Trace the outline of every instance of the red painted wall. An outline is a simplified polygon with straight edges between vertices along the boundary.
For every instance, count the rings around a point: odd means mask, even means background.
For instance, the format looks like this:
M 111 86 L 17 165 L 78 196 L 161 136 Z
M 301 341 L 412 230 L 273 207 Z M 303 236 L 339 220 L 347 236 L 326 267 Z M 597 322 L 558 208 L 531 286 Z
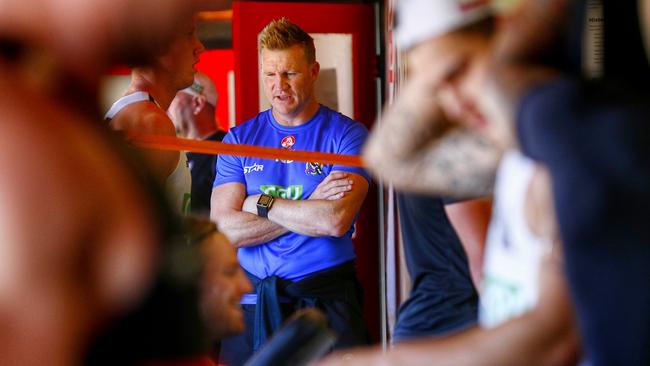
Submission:
M 200 62 L 196 67 L 210 77 L 215 83 L 218 94 L 217 108 L 215 114 L 220 128 L 226 132 L 228 129 L 228 110 L 229 100 L 227 78 L 228 72 L 234 70 L 234 55 L 233 50 L 220 50 L 206 50 L 200 57 Z

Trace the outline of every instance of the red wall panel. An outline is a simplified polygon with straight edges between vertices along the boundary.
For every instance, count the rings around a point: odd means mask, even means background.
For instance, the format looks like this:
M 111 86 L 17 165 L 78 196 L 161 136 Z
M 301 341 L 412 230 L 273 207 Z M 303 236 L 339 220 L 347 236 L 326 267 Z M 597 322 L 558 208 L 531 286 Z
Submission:
M 232 50 L 206 50 L 200 57 L 200 61 L 197 68 L 211 78 L 215 83 L 218 94 L 218 100 L 215 114 L 220 128 L 226 132 L 228 129 L 228 110 L 229 100 L 227 78 L 228 72 L 234 70 L 234 55 Z

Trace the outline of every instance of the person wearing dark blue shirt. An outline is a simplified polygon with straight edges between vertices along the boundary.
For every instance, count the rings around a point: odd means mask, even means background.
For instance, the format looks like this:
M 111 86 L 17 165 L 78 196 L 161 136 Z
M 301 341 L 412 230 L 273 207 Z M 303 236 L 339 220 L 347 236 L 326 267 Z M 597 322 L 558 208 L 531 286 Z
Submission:
M 650 116 L 650 95 L 647 84 L 650 79 L 650 69 L 643 43 L 636 2 L 603 1 L 604 43 L 602 73 L 597 78 L 587 79 L 578 72 L 545 62 L 546 49 L 531 50 L 520 45 L 540 43 L 520 35 L 527 33 L 512 31 L 509 43 L 504 42 L 501 49 L 497 83 L 504 108 L 511 117 L 522 151 L 532 158 L 547 165 L 552 177 L 557 220 L 564 245 L 567 274 L 587 358 L 593 365 L 644 365 L 650 362 L 650 293 L 647 289 L 647 280 L 650 276 L 650 230 L 646 222 L 650 212 L 650 135 L 648 120 Z M 559 35 L 550 35 L 544 44 L 558 44 L 571 36 L 560 31 Z M 581 48 L 573 48 L 559 55 L 566 60 L 576 59 L 575 53 Z M 575 1 L 570 4 L 580 10 L 589 5 L 590 1 Z M 584 19 L 569 18 L 569 24 L 580 24 Z
M 492 298 L 481 302 L 481 309 L 495 310 L 500 314 L 498 322 L 486 322 L 482 315 L 481 324 L 448 336 L 404 341 L 388 352 L 375 349 L 356 350 L 352 358 L 354 365 L 399 364 L 420 365 L 451 364 L 468 365 L 539 364 L 575 364 L 579 351 L 577 332 L 568 298 L 564 275 L 558 264 L 559 255 L 539 257 L 537 242 L 530 233 L 531 224 L 537 224 L 535 217 L 523 219 L 529 197 L 534 176 L 530 165 L 510 164 L 510 160 L 498 161 L 513 150 L 513 141 L 491 120 L 485 116 L 480 104 L 485 91 L 484 78 L 489 72 L 487 67 L 495 29 L 489 2 L 472 2 L 471 6 L 460 0 L 413 1 L 401 0 L 396 5 L 397 24 L 396 37 L 399 45 L 405 48 L 408 65 L 408 77 L 397 98 L 383 113 L 382 123 L 372 132 L 363 157 L 371 163 L 373 173 L 390 181 L 398 189 L 446 196 L 473 197 L 505 191 L 505 195 L 496 195 L 484 266 L 486 273 L 486 284 L 495 284 Z M 489 272 L 494 264 L 505 272 L 522 273 L 527 279 L 540 279 L 513 287 L 509 281 L 494 281 Z M 350 360 L 345 352 L 329 357 L 322 365 L 344 365 Z M 538 233 L 546 243 L 552 243 L 555 235 L 553 225 L 544 225 Z M 509 170 L 502 169 L 504 162 L 510 167 L 527 169 L 527 177 L 512 177 Z M 532 294 L 536 301 L 522 310 L 518 305 L 523 294 Z M 511 265 L 520 263 L 519 258 L 531 258 L 539 267 Z M 551 215 L 535 206 L 540 219 L 552 221 Z M 542 178 L 538 196 L 542 201 L 548 186 Z M 508 245 L 508 237 L 516 238 L 518 246 Z M 507 216 L 501 214 L 504 206 L 512 209 L 506 210 Z
M 169 107 L 168 114 L 175 126 L 178 136 L 189 139 L 197 139 L 211 141 L 221 141 L 226 133 L 219 129 L 215 116 L 215 110 L 218 99 L 218 94 L 214 82 L 204 72 L 197 72 L 192 85 L 178 92 Z M 210 202 L 213 184 L 216 173 L 216 155 L 188 152 L 187 157 L 192 178 L 191 189 L 191 204 L 190 211 L 195 214 L 204 215 L 209 215 L 210 209 Z
M 476 325 L 478 312 L 478 295 L 472 281 L 466 254 L 458 237 L 445 211 L 444 201 L 439 198 L 415 194 L 399 193 L 398 198 L 398 205 L 405 258 L 412 284 L 412 288 L 409 297 L 400 307 L 393 335 L 393 342 L 400 342 L 407 339 L 431 336 L 440 336 Z

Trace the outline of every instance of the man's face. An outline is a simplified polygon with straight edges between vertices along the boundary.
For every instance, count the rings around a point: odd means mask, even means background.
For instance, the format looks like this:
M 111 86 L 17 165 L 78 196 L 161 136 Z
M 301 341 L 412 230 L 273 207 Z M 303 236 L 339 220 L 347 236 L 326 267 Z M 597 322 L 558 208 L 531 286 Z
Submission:
M 296 45 L 287 49 L 281 50 L 275 50 L 261 49 L 261 68 L 265 95 L 272 106 L 274 113 L 284 118 L 291 119 L 299 116 L 314 98 L 314 84 L 317 79 L 320 65 L 316 62 L 310 64 L 306 59 L 303 47 Z
M 196 32 L 196 27 L 193 21 L 187 23 L 182 26 L 177 36 L 174 38 L 166 52 L 159 59 L 159 65 L 174 79 L 174 84 L 179 90 L 189 86 L 194 82 L 194 75 L 197 71 L 195 67 L 199 60 L 199 55 L 204 51 L 204 47 L 198 38 Z
M 232 334 L 239 333 L 246 329 L 240 302 L 243 295 L 253 290 L 249 280 L 244 273 L 238 262 L 235 250 L 224 235 L 220 233 L 214 233 L 202 243 L 204 256 L 206 261 L 203 280 L 203 312 L 207 320 L 208 327 L 217 338 Z
M 199 96 L 190 94 L 183 91 L 178 91 L 166 112 L 174 124 L 176 128 L 177 135 L 184 138 L 193 139 L 202 139 L 216 131 L 218 129 L 215 117 L 215 107 L 208 103 L 204 95 Z
M 507 121 L 499 111 L 495 112 L 495 101 L 498 96 L 487 82 L 491 48 L 491 41 L 488 36 L 475 33 L 454 32 L 432 39 L 417 46 L 408 53 L 409 81 L 413 80 L 414 88 L 420 88 L 422 92 L 434 94 L 437 103 L 449 119 L 470 127 L 483 134 L 499 146 L 504 147 L 512 145 L 513 141 Z
M 481 35 L 474 35 L 463 33 L 450 33 L 425 42 L 408 52 L 409 79 L 426 80 L 430 90 L 435 92 L 440 105 L 447 116 L 452 120 L 476 127 L 480 127 L 486 124 L 478 107 L 478 101 L 486 73 L 489 49 L 489 40 Z

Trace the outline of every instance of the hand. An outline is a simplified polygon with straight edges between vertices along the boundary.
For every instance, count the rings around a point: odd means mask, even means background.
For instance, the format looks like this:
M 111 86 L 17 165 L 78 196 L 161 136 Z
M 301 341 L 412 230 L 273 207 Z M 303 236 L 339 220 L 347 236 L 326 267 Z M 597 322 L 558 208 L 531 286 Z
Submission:
M 344 197 L 345 193 L 351 191 L 352 189 L 353 180 L 346 178 L 348 177 L 348 173 L 337 171 L 333 171 L 318 185 L 308 199 L 311 200 L 316 200 L 320 199 L 325 200 L 337 200 Z

